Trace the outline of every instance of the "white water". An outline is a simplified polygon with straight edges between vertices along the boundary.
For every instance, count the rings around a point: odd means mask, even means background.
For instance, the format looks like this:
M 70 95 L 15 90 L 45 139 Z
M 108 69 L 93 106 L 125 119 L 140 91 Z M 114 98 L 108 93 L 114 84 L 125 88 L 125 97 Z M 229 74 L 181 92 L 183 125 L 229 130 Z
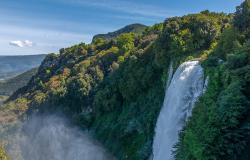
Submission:
M 11 147 L 8 151 L 10 155 L 13 160 L 112 160 L 113 158 L 105 152 L 103 148 L 89 136 L 78 129 L 73 127 L 64 119 L 60 117 L 52 115 L 54 116 L 35 116 L 26 122 L 23 127 L 18 136 L 15 137 L 14 142 Z
M 173 77 L 169 86 L 166 90 L 164 102 L 159 116 L 157 122 L 155 131 L 155 135 L 153 145 L 153 160 L 173 160 L 174 158 L 173 153 L 174 149 L 174 145 L 178 142 L 178 136 L 180 132 L 184 126 L 187 120 L 191 115 L 194 104 L 202 93 L 204 84 L 204 75 L 203 70 L 198 61 L 189 61 L 180 65 Z

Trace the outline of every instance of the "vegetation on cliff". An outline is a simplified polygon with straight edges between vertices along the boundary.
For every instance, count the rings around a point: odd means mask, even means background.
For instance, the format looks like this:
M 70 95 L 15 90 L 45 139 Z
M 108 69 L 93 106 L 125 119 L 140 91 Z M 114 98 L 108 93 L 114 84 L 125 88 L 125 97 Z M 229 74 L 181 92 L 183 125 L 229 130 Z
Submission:
M 0 149 L 0 160 L 9 160 L 8 156 L 7 156 L 5 151 L 1 146 Z
M 90 45 L 82 43 L 68 48 L 61 49 L 59 54 L 51 54 L 46 57 L 39 68 L 37 73 L 27 85 L 13 94 L 3 108 L 17 115 L 58 111 L 62 112 L 71 117 L 74 122 L 89 130 L 119 159 L 140 160 L 149 158 L 152 150 L 152 143 L 156 121 L 163 102 L 169 64 L 173 62 L 175 69 L 181 62 L 192 59 L 200 59 L 210 80 L 207 91 L 196 106 L 192 116 L 185 129 L 181 134 L 180 142 L 176 146 L 176 158 L 183 160 L 195 159 L 199 160 L 216 159 L 237 159 L 241 153 L 243 159 L 249 155 L 249 113 L 250 59 L 249 40 L 250 36 L 248 0 L 237 9 L 236 15 L 219 14 L 207 11 L 196 14 L 170 18 L 163 23 L 147 28 L 142 34 L 124 33 L 110 40 L 96 37 Z
M 140 35 L 144 32 L 147 27 L 148 26 L 146 26 L 142 24 L 130 24 L 132 25 L 128 25 L 116 31 L 107 33 L 108 34 L 100 34 L 96 35 L 93 37 L 93 41 L 95 41 L 97 39 L 101 38 L 106 40 L 110 40 L 116 38 L 120 35 L 126 33 L 132 33 L 130 32 Z
M 208 89 L 195 108 L 192 117 L 181 135 L 181 140 L 177 146 L 177 159 L 184 160 L 196 159 L 201 160 L 220 159 L 245 160 L 250 158 L 250 150 L 249 146 L 250 142 L 250 87 L 250 33 L 250 5 L 250 1 L 246 0 L 241 6 L 237 8 L 237 12 L 234 16 L 233 24 L 223 32 L 217 46 L 210 55 L 208 59 L 203 63 L 206 70 L 209 81 Z

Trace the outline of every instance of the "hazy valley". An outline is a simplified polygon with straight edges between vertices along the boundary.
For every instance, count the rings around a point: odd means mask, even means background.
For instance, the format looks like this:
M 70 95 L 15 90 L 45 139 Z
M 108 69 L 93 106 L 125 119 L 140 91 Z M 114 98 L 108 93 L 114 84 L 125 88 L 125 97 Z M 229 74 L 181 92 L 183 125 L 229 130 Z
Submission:
M 5 80 L 11 78 L 31 69 L 39 66 L 46 55 L 30 55 L 26 56 L 0 56 L 0 80 Z

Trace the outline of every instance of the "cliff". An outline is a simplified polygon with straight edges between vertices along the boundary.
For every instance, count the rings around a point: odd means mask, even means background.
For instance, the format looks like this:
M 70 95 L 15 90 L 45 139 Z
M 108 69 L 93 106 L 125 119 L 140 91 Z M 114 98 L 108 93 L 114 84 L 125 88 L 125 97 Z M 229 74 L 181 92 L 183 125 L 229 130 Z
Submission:
M 209 79 L 207 91 L 195 106 L 192 117 L 180 135 L 180 140 L 176 147 L 176 159 L 197 159 L 201 160 L 210 159 L 236 159 L 242 155 L 242 159 L 249 157 L 249 140 L 250 84 L 250 46 L 249 42 L 250 34 L 249 12 L 246 6 L 247 1 L 238 8 L 234 16 L 221 13 L 220 14 L 206 11 L 196 14 L 170 18 L 161 24 L 146 28 L 141 36 L 131 32 L 120 34 L 111 41 L 101 37 L 89 44 L 80 44 L 60 50 L 60 54 L 51 54 L 46 57 L 39 68 L 37 73 L 26 86 L 20 89 L 11 96 L 5 108 L 14 111 L 19 115 L 29 115 L 33 113 L 62 112 L 83 128 L 90 130 L 96 138 L 102 142 L 118 159 L 140 160 L 149 158 L 152 151 L 152 143 L 156 121 L 163 102 L 165 86 L 168 76 L 168 68 L 171 60 L 175 69 L 186 60 L 199 59 Z

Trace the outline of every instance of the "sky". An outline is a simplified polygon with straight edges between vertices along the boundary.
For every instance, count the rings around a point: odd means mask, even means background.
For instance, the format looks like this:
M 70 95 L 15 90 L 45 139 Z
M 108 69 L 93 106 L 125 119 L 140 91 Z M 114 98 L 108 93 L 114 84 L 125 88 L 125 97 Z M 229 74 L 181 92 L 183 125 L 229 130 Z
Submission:
M 135 23 L 139 23 L 147 25 L 163 22 L 167 17 L 180 16 L 191 13 L 197 13 L 207 9 L 211 11 L 231 13 L 235 11 L 235 7 L 239 5 L 244 0 L 0 0 L 0 55 L 19 55 L 42 54 L 57 52 L 59 49 L 83 42 L 90 43 L 94 34 L 105 33 L 114 31 L 129 24 Z

